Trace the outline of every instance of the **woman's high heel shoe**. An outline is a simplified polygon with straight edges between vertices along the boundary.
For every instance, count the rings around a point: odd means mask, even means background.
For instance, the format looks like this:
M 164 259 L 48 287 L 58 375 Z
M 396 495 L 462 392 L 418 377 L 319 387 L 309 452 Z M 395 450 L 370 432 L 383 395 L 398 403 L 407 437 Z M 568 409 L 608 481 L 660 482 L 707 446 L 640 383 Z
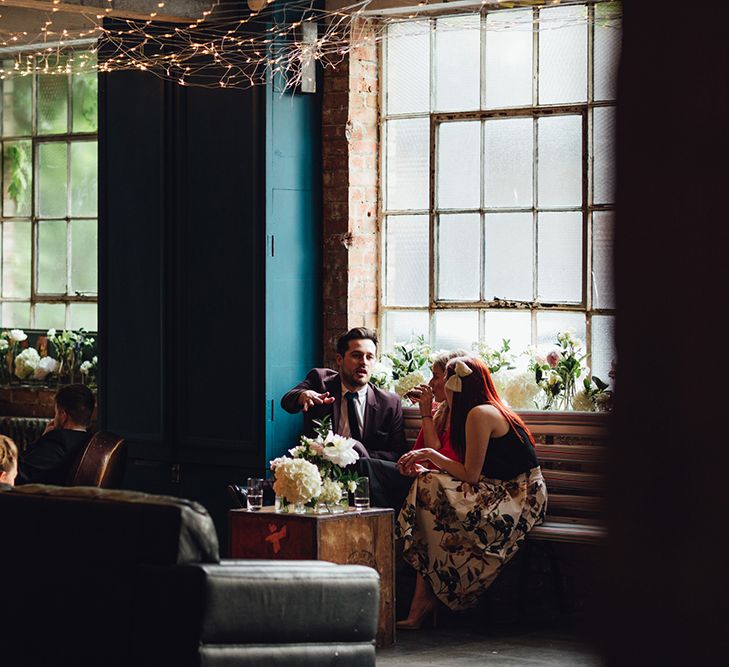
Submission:
M 408 618 L 397 622 L 395 627 L 399 630 L 419 630 L 423 625 L 426 620 L 432 621 L 432 627 L 435 628 L 437 621 L 437 601 L 434 598 L 426 603 L 422 609 L 413 616 L 412 611 Z

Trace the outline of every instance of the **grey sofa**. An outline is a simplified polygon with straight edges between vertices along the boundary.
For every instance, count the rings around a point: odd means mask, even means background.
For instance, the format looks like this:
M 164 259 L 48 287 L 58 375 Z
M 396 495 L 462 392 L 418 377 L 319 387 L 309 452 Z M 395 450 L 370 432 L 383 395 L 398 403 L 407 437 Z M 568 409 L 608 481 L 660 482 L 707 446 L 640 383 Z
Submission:
M 0 607 L 1 663 L 15 667 L 40 665 L 195 667 L 338 665 L 351 667 L 374 665 L 379 587 L 378 574 L 371 568 L 314 561 L 220 561 L 215 531 L 209 515 L 199 504 L 176 498 L 93 488 L 32 485 L 0 492 L 0 587 L 3 597 Z

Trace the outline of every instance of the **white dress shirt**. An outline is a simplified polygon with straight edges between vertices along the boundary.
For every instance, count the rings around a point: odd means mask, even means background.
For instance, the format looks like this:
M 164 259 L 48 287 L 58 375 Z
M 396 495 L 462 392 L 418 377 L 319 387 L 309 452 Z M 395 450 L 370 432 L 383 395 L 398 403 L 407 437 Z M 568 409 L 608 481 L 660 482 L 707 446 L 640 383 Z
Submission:
M 341 435 L 347 437 L 351 437 L 351 432 L 349 424 L 348 405 L 345 395 L 349 390 L 342 383 L 341 390 L 340 417 L 337 432 Z M 360 430 L 360 434 L 364 435 L 364 417 L 367 393 L 369 387 L 366 385 L 356 392 L 354 400 Z

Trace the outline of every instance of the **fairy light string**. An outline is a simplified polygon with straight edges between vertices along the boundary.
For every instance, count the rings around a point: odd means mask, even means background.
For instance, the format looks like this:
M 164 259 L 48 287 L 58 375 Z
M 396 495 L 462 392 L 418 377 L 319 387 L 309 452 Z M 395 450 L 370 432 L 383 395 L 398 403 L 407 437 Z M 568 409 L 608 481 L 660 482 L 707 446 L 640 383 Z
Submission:
M 379 14 L 367 13 L 372 0 L 364 0 L 336 10 L 318 9 L 309 1 L 256 0 L 251 6 L 261 9 L 242 14 L 240 2 L 216 0 L 197 18 L 185 23 L 162 23 L 156 20 L 167 4 L 160 1 L 146 19 L 112 19 L 113 1 L 106 0 L 106 7 L 81 14 L 84 27 L 71 30 L 57 20 L 60 0 L 49 0 L 49 9 L 37 31 L 3 32 L 0 41 L 0 79 L 37 73 L 54 74 L 140 70 L 185 85 L 226 88 L 246 88 L 266 82 L 270 74 L 278 75 L 288 88 L 300 84 L 302 64 L 313 60 L 325 67 L 336 67 L 355 49 L 361 46 L 433 30 L 464 29 L 456 24 L 424 20 L 409 25 L 407 31 L 392 30 L 393 25 L 419 18 L 430 18 L 432 6 L 424 0 L 406 14 Z M 508 12 L 488 26 L 489 30 L 537 30 L 529 12 Z M 549 8 L 561 3 L 557 0 L 482 0 L 481 9 Z M 538 30 L 553 29 L 586 22 L 585 16 L 547 18 L 540 14 Z M 603 4 L 599 20 L 604 26 L 619 29 L 621 15 L 618 1 Z M 301 26 L 306 20 L 317 24 L 316 40 L 303 41 Z M 473 4 L 459 7 L 460 15 L 477 15 L 481 7 Z M 0 31 L 4 22 L 0 13 Z M 0 0 L 0 12 L 5 2 Z

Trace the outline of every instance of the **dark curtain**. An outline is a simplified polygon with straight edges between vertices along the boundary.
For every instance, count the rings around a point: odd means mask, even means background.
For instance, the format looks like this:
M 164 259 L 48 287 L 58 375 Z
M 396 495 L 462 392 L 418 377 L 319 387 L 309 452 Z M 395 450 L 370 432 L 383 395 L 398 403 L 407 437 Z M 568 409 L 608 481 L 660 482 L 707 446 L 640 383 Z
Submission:
M 603 653 L 610 665 L 697 665 L 725 659 L 729 643 L 728 619 L 729 515 L 729 444 L 726 432 L 728 404 L 726 312 L 729 168 L 727 69 L 729 65 L 729 9 L 725 3 L 686 4 L 625 1 L 623 47 L 619 80 L 617 147 L 618 180 L 615 264 L 617 307 L 616 338 L 618 362 L 609 479 L 609 544 L 601 564 L 603 582 L 601 636 Z

